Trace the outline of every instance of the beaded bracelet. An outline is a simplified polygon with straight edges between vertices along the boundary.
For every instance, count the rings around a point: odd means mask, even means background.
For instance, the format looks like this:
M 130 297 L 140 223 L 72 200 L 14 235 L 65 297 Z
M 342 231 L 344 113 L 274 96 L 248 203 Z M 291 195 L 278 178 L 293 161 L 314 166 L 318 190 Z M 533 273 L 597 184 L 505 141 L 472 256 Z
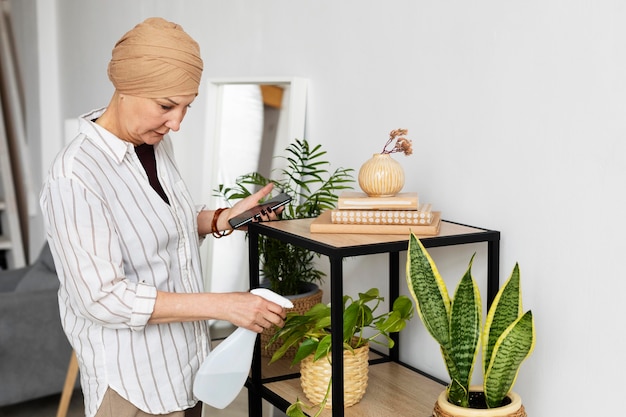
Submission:
M 214 213 L 211 226 L 211 231 L 212 235 L 216 238 L 219 238 L 230 235 L 233 231 L 233 229 L 226 231 L 220 231 L 217 227 L 217 222 L 220 215 L 223 211 L 227 209 L 228 208 L 219 208 L 214 211 Z

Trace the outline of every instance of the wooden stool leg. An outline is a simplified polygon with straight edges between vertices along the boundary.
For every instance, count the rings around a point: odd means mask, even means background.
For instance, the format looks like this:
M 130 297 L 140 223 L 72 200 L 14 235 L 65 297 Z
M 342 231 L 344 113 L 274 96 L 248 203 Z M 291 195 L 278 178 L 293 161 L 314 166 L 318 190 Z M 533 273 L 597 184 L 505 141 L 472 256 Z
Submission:
M 78 365 L 77 358 L 74 352 L 72 351 L 65 382 L 60 401 L 57 413 L 57 417 L 66 417 L 73 392 L 75 384 L 79 369 Z

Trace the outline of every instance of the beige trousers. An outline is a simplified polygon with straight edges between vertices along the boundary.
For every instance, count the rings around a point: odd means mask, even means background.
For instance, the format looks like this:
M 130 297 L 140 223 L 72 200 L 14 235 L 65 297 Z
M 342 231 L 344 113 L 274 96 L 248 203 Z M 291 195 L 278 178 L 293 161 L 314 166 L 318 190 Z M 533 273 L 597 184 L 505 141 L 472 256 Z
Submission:
M 97 411 L 95 417 L 149 417 L 154 415 L 148 414 L 140 410 L 109 387 L 106 392 L 101 405 Z M 196 412 L 201 410 L 200 402 L 197 407 L 189 410 L 187 414 L 183 411 L 179 411 L 164 415 L 158 415 L 161 417 L 181 417 L 197 415 L 200 414 Z

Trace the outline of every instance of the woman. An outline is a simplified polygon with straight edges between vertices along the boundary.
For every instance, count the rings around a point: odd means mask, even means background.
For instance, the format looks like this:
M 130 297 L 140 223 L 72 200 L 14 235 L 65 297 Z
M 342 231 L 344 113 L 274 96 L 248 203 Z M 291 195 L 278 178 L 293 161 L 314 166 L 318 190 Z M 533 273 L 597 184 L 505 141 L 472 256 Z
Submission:
M 257 332 L 274 325 L 283 326 L 284 312 L 280 306 L 250 293 L 203 293 L 199 248 L 202 237 L 208 234 L 221 237 L 231 232 L 228 219 L 252 207 L 272 190 L 270 185 L 232 207 L 213 211 L 195 207 L 175 165 L 169 131 L 177 131 L 190 105 L 197 95 L 203 66 L 197 43 L 177 25 L 159 18 L 151 18 L 141 23 L 124 35 L 114 47 L 108 69 L 115 91 L 107 107 L 81 117 L 79 134 L 55 159 L 42 189 L 40 200 L 50 244 L 60 280 L 59 301 L 63 327 L 78 357 L 87 417 L 114 417 L 160 415 L 181 416 L 198 401 L 192 395 L 192 385 L 195 374 L 209 350 L 208 319 L 224 320 Z M 264 220 L 276 219 L 275 213 L 269 213 Z

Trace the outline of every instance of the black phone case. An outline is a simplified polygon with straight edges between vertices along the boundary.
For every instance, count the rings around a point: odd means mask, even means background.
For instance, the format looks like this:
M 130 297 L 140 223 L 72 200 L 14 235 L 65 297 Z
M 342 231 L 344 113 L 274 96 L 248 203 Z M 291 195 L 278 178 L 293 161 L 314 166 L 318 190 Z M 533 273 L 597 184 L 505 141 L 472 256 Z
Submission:
M 261 217 L 261 211 L 271 209 L 272 211 L 288 203 L 292 200 L 291 196 L 284 193 L 282 193 L 265 202 L 230 219 L 229 218 L 229 223 L 233 229 L 238 228 Z

